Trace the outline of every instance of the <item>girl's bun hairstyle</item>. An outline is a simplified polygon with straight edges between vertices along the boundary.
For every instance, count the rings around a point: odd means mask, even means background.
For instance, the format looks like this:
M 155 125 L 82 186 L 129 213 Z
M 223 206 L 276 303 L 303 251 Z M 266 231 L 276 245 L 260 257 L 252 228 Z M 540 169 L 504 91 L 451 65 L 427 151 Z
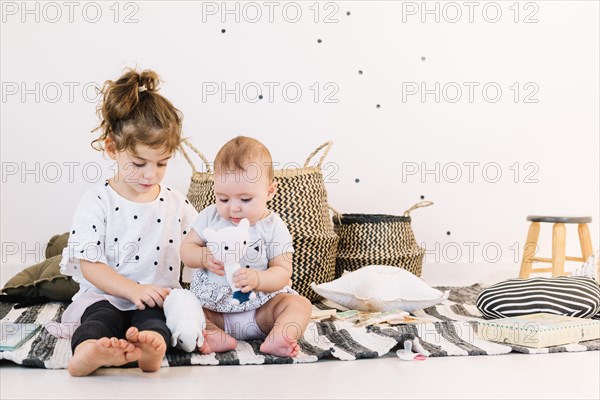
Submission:
M 153 70 L 146 70 L 139 72 L 133 69 L 127 69 L 125 73 L 116 81 L 107 80 L 100 91 L 103 99 L 97 110 L 101 121 L 100 125 L 92 131 L 101 130 L 101 135 L 91 143 L 93 148 L 100 151 L 104 151 L 104 141 L 109 137 L 114 144 L 115 150 L 120 151 L 126 150 L 135 152 L 136 145 L 141 144 L 153 148 L 165 148 L 166 152 L 171 153 L 180 148 L 181 138 L 182 114 L 171 102 L 158 93 L 160 82 L 159 76 Z

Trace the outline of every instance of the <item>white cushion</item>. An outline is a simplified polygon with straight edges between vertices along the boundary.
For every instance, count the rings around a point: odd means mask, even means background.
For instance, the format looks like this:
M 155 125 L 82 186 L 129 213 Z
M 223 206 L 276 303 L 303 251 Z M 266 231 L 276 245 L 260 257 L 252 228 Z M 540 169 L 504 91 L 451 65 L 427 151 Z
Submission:
M 381 265 L 370 265 L 346 274 L 333 281 L 317 285 L 313 282 L 310 287 L 321 296 L 347 308 L 362 311 L 388 311 L 400 309 L 405 311 L 411 312 L 435 305 L 448 298 L 449 291 L 445 293 L 431 287 L 418 277 L 407 271 L 398 267 Z

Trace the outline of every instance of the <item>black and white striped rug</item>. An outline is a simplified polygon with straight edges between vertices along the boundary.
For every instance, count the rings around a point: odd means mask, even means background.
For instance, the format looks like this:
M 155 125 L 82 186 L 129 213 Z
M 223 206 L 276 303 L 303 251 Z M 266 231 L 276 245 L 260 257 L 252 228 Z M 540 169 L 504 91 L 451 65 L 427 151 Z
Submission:
M 324 358 L 347 360 L 379 357 L 393 350 L 406 340 L 413 340 L 413 349 L 431 357 L 485 355 L 496 355 L 514 352 L 527 353 L 574 352 L 600 350 L 600 340 L 596 340 L 574 344 L 537 349 L 500 344 L 479 339 L 476 334 L 477 322 L 484 319 L 474 304 L 483 287 L 477 285 L 466 287 L 439 287 L 441 291 L 450 290 L 450 298 L 441 304 L 413 313 L 416 317 L 428 319 L 426 323 L 381 327 L 376 326 L 358 327 L 346 322 L 311 322 L 300 342 L 301 352 L 295 359 L 266 355 L 259 351 L 260 341 L 239 342 L 235 350 L 223 353 L 203 355 L 196 353 L 168 353 L 163 362 L 163 366 L 198 365 L 235 365 L 315 362 Z M 71 356 L 70 343 L 68 339 L 58 339 L 43 329 L 14 351 L 0 352 L 0 358 L 25 366 L 53 369 L 65 368 Z M 2 321 L 46 323 L 59 320 L 67 304 L 54 302 L 15 310 L 12 303 L 0 303 L 0 317 Z

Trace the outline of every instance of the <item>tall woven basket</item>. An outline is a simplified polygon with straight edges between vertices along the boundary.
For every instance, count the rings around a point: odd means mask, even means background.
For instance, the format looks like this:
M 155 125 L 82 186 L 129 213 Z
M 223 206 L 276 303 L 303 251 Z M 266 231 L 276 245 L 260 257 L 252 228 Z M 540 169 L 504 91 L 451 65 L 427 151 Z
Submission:
M 425 250 L 417 244 L 411 226 L 410 212 L 418 208 L 425 207 L 434 204 L 428 200 L 414 205 L 401 216 L 376 214 L 341 214 L 336 211 L 333 218 L 335 231 L 340 237 L 336 262 L 336 278 L 340 277 L 346 271 L 350 272 L 368 265 L 386 265 L 397 266 L 406 270 L 417 276 L 421 276 L 422 268 L 422 262 Z
M 302 168 L 294 168 L 274 171 L 275 180 L 278 184 L 278 190 L 268 208 L 277 213 L 286 224 L 292 236 L 294 249 L 292 282 L 295 290 L 313 302 L 320 298 L 310 287 L 311 282 L 320 283 L 328 282 L 334 279 L 338 237 L 334 230 L 330 215 L 322 169 L 323 162 L 333 143 L 326 142 L 309 155 Z M 187 153 L 182 151 L 191 166 L 193 171 L 187 197 L 198 211 L 216 202 L 213 190 L 213 173 L 210 165 L 205 156 L 188 141 L 183 143 L 202 159 L 206 172 L 198 171 Z M 311 161 L 320 151 L 324 151 L 316 165 L 310 166 Z

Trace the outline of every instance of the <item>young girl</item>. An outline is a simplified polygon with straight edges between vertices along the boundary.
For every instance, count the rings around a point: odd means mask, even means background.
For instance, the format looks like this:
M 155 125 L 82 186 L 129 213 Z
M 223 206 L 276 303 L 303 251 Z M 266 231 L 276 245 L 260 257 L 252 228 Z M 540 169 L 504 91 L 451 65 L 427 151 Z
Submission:
M 198 268 L 194 273 L 191 289 L 203 303 L 207 320 L 206 344 L 199 350 L 203 353 L 217 352 L 235 349 L 238 340 L 261 338 L 265 339 L 260 348 L 262 352 L 279 356 L 295 357 L 300 350 L 297 341 L 303 334 L 310 319 L 312 307 L 309 300 L 299 295 L 288 286 L 292 273 L 292 238 L 285 224 L 278 215 L 267 209 L 267 202 L 275 196 L 277 186 L 274 181 L 271 156 L 267 148 L 257 140 L 245 137 L 237 137 L 225 144 L 218 153 L 215 161 L 214 190 L 216 198 L 216 205 L 209 206 L 198 215 L 182 245 L 181 252 L 184 263 L 191 268 Z M 240 263 L 244 267 L 234 274 L 234 283 L 245 293 L 255 290 L 256 297 L 240 304 L 232 300 L 232 291 L 224 276 L 223 264 L 215 260 L 207 246 L 202 232 L 208 227 L 218 230 L 224 227 L 237 225 L 244 217 L 250 221 L 250 236 L 248 249 Z
M 64 251 L 60 269 L 64 274 L 73 276 L 80 284 L 80 289 L 63 315 L 62 324 L 79 325 L 72 335 L 73 356 L 67 368 L 72 376 L 86 376 L 103 366 L 118 366 L 135 361 L 143 371 L 155 371 L 159 369 L 170 339 L 170 332 L 166 325 L 162 305 L 171 288 L 179 288 L 180 264 L 179 247 L 189 225 L 197 213 L 183 195 L 170 188 L 160 185 L 168 162 L 181 143 L 181 114 L 167 99 L 157 93 L 159 80 L 155 72 L 129 70 L 115 82 L 107 81 L 102 90 L 103 102 L 99 110 L 102 120 L 98 129 L 103 133 L 91 144 L 96 150 L 105 151 L 118 167 L 114 177 L 92 188 L 84 194 L 74 215 L 68 246 Z

